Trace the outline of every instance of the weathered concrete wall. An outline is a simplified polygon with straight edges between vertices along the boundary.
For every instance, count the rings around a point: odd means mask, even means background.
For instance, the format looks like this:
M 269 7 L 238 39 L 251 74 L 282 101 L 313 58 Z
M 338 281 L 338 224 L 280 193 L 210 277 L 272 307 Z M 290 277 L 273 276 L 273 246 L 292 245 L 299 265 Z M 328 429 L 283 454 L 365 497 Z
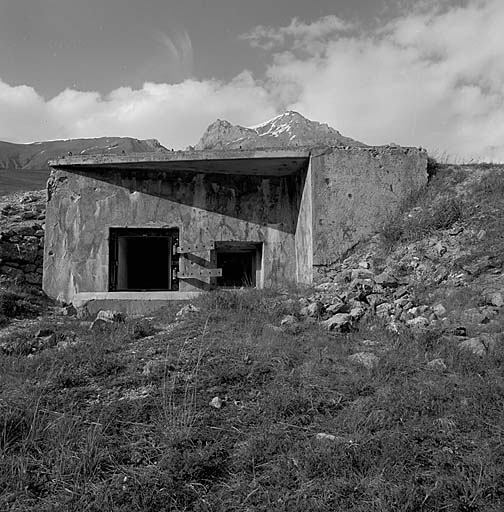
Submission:
M 359 241 L 377 230 L 384 221 L 396 212 L 401 203 L 413 192 L 419 189 L 427 183 L 427 152 L 414 148 L 389 147 L 376 147 L 372 148 L 332 148 L 318 155 L 312 155 L 311 163 L 313 179 L 313 263 L 316 271 L 335 261 Z
M 302 193 L 299 209 L 298 222 L 297 222 L 295 239 L 296 257 L 296 277 L 297 283 L 304 284 L 311 284 L 313 279 L 313 215 L 312 206 L 313 202 L 312 171 L 311 159 L 307 171 L 299 176 L 299 183 L 298 188 Z
M 86 171 L 81 175 L 64 171 L 54 171 L 49 181 L 43 287 L 47 294 L 67 303 L 78 292 L 103 292 L 108 290 L 109 276 L 109 227 L 180 228 L 180 245 L 203 244 L 213 241 L 244 241 L 263 242 L 263 266 L 264 286 L 270 287 L 294 280 L 296 275 L 295 233 L 301 195 L 296 185 L 296 177 L 269 177 L 182 173 L 168 176 L 164 173 L 152 172 L 117 171 L 101 172 Z M 201 281 L 185 280 L 180 285 L 181 292 L 204 289 Z M 196 255 L 203 265 L 210 261 L 210 251 Z M 181 269 L 184 273 L 186 259 L 181 257 Z

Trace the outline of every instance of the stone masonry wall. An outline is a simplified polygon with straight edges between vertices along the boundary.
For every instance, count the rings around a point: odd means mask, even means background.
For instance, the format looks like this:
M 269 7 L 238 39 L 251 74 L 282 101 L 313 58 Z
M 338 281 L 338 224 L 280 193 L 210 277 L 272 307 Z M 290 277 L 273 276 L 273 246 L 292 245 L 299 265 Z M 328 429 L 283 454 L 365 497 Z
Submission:
M 13 281 L 38 286 L 42 285 L 44 235 L 45 221 L 45 191 L 36 191 L 4 197 L 0 197 L 0 281 Z

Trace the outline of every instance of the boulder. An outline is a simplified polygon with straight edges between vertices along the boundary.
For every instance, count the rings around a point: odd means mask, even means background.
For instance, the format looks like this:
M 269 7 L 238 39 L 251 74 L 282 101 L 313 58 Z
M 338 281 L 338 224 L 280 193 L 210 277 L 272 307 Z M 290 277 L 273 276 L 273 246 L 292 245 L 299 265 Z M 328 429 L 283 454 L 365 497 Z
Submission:
M 351 319 L 351 315 L 346 313 L 338 313 L 323 322 L 322 321 L 322 325 L 329 330 L 339 329 L 340 330 L 346 330 L 350 325 Z
M 419 316 L 414 318 L 407 321 L 406 325 L 414 329 L 423 329 L 429 326 L 429 320 L 423 316 Z
M 179 310 L 176 314 L 176 319 L 179 320 L 183 320 L 195 314 L 200 312 L 200 309 L 192 304 L 187 304 Z
M 369 352 L 360 352 L 350 355 L 348 358 L 351 362 L 365 367 L 371 369 L 378 365 L 379 361 L 379 357 L 374 354 L 375 353 Z

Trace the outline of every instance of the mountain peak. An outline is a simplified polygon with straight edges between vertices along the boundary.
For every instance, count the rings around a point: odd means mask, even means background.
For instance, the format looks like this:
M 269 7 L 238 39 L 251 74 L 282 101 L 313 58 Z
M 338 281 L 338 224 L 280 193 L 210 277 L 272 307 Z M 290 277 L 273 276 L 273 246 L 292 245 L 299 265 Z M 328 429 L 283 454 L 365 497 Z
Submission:
M 363 146 L 365 144 L 343 136 L 340 132 L 325 124 L 310 120 L 298 112 L 294 111 L 287 111 L 269 120 L 255 126 L 245 127 L 238 125 L 233 125 L 229 122 L 218 119 L 208 127 L 195 148 L 200 150 L 209 149 L 244 149 L 267 148 L 307 147 L 324 146 Z

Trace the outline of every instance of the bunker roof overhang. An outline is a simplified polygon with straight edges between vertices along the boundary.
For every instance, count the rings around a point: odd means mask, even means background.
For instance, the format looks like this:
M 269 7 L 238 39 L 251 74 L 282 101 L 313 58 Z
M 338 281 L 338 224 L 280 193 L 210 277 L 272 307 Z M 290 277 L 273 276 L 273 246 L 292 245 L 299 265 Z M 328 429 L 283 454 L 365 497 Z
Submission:
M 223 150 L 201 151 L 170 151 L 155 153 L 136 153 L 120 155 L 107 154 L 66 156 L 50 162 L 51 167 L 72 172 L 83 172 L 87 170 L 95 172 L 120 171 L 138 171 L 139 173 L 153 171 L 172 173 L 190 172 L 195 173 L 223 174 L 267 176 L 286 176 L 294 174 L 308 166 L 310 154 L 309 150 Z

